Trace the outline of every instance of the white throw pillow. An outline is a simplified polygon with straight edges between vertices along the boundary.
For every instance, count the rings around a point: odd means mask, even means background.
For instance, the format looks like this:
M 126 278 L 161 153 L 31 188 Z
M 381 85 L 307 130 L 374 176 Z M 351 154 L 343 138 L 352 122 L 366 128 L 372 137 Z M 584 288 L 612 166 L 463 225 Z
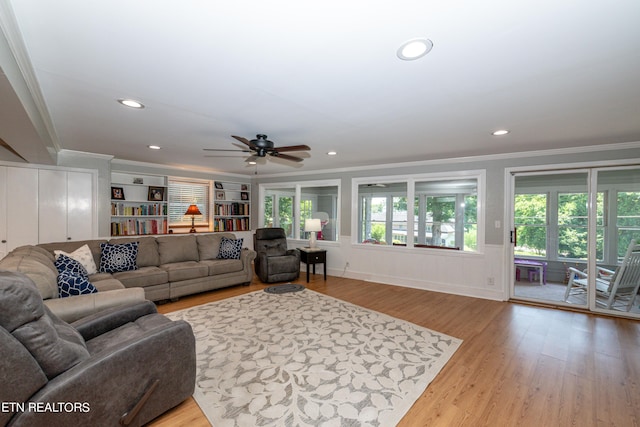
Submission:
M 68 253 L 61 250 L 53 250 L 57 259 L 59 255 L 65 255 L 81 263 L 86 270 L 89 275 L 97 273 L 97 267 L 90 249 L 86 244 L 71 253 Z

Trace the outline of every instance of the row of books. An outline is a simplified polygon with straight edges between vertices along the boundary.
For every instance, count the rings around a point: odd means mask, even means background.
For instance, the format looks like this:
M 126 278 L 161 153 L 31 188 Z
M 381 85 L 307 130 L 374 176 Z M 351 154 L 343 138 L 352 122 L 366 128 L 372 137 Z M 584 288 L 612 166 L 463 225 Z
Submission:
M 134 206 L 121 203 L 111 203 L 111 215 L 132 216 L 150 216 L 167 215 L 167 204 L 163 203 L 142 204 L 138 206 Z
M 248 203 L 239 203 L 233 202 L 235 203 L 216 204 L 214 208 L 214 215 L 222 216 L 227 215 L 250 215 L 250 207 Z
M 127 220 L 122 220 L 115 222 L 111 222 L 111 235 L 114 236 L 139 235 L 164 234 L 168 232 L 167 222 L 163 219 L 147 219 L 143 220 L 139 219 L 131 219 Z
M 246 231 L 250 230 L 249 218 L 220 218 L 214 220 L 214 231 Z

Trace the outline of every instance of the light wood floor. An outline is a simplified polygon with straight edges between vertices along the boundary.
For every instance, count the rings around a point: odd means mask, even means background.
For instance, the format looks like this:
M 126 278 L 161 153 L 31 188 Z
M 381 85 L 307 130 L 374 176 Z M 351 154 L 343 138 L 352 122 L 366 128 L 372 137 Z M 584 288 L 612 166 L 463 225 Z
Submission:
M 402 420 L 398 426 L 626 426 L 640 426 L 640 322 L 505 302 L 499 302 L 331 277 L 326 282 L 317 274 L 307 286 L 313 290 L 406 320 L 431 329 L 463 339 L 463 344 Z M 176 302 L 159 306 L 159 311 L 165 313 L 265 288 L 267 286 L 255 280 L 250 286 L 239 286 L 183 298 Z M 188 400 L 152 422 L 152 426 L 210 426 L 193 399 Z M 299 283 L 305 283 L 303 274 Z

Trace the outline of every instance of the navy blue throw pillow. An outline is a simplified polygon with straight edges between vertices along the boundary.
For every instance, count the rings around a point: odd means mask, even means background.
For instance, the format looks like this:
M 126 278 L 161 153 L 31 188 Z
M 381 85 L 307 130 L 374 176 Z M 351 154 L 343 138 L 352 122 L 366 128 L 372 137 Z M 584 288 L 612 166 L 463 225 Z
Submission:
M 65 255 L 59 254 L 54 263 L 59 273 L 63 273 L 66 272 L 81 276 L 88 279 L 88 273 L 85 267 L 81 263 L 76 260 Z
M 219 252 L 218 259 L 240 259 L 241 252 L 242 250 L 243 238 L 237 239 L 230 239 L 222 236 Z
M 66 271 L 59 274 L 57 280 L 59 297 L 62 298 L 79 295 L 94 293 L 98 292 L 97 288 L 85 277 L 78 274 Z
M 100 246 L 101 248 L 101 257 L 99 270 L 100 272 L 111 273 L 134 270 L 137 270 L 137 258 L 139 242 L 129 242 L 131 243 L 117 244 L 102 243 Z

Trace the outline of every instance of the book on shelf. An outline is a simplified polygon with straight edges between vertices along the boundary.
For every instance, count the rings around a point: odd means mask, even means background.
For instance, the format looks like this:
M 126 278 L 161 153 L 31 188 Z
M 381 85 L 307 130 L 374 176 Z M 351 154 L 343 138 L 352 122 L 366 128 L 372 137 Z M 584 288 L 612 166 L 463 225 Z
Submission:
M 246 231 L 250 229 L 249 218 L 218 218 L 214 220 L 214 231 Z
M 248 203 L 231 202 L 231 203 L 215 204 L 215 215 L 221 216 L 230 215 L 244 215 L 248 216 L 250 211 L 250 207 Z
M 129 219 L 127 220 L 122 220 L 111 222 L 111 235 L 114 236 L 141 235 L 166 234 L 168 230 L 168 225 L 166 220 L 162 219 Z
M 167 203 L 154 203 L 135 205 L 119 202 L 111 202 L 111 215 L 116 216 L 156 216 L 167 215 Z

